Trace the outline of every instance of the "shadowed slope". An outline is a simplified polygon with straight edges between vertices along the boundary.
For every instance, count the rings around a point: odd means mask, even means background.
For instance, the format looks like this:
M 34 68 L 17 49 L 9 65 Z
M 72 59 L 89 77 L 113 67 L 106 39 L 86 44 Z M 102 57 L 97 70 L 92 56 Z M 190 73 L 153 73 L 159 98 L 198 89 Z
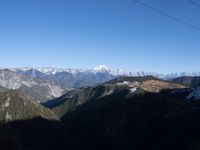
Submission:
M 199 127 L 200 123 L 199 119 L 200 115 L 200 101 L 192 99 L 189 100 L 185 97 L 191 92 L 187 90 L 165 90 L 158 93 L 151 93 L 147 92 L 135 95 L 129 95 L 129 91 L 125 90 L 106 97 L 101 98 L 97 100 L 90 101 L 76 108 L 74 111 L 68 112 L 64 115 L 62 119 L 68 129 L 74 133 L 74 134 L 79 140 L 84 142 L 88 150 L 99 150 L 103 149 L 118 150 L 144 150 L 148 149 L 153 150 L 197 150 L 200 145 L 200 139 L 199 137 L 200 131 Z
M 69 111 L 73 111 L 76 107 L 85 103 L 89 101 L 91 101 L 99 99 L 103 97 L 106 97 L 113 94 L 123 90 L 127 90 L 132 94 L 140 92 L 155 92 L 155 93 L 160 91 L 163 89 L 182 89 L 187 87 L 182 85 L 172 83 L 158 79 L 152 76 L 147 76 L 145 77 L 122 77 L 115 79 L 103 84 L 90 87 L 82 88 L 72 91 L 71 91 L 59 98 L 52 101 L 50 101 L 44 104 L 46 106 L 54 110 L 59 117 L 62 117 L 63 114 Z
M 0 124 L 0 149 L 3 150 L 70 150 L 79 149 L 75 147 L 80 146 L 80 145 L 81 144 L 77 145 L 77 142 L 72 134 L 67 131 L 60 122 L 56 121 L 51 121 L 41 118 L 34 118 L 30 120 L 21 120 L 10 122 L 11 123 Z
M 185 85 L 193 87 L 200 85 L 200 77 L 191 77 L 187 76 L 189 77 L 182 77 L 176 78 L 171 80 L 172 82 Z

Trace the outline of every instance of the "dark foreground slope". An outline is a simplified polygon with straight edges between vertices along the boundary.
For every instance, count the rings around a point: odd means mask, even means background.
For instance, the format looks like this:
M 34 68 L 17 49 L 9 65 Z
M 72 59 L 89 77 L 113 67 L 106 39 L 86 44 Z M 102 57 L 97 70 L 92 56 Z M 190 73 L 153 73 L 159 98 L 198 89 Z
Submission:
M 144 150 L 148 149 L 153 150 L 198 150 L 200 146 L 200 129 L 199 127 L 200 123 L 199 119 L 200 115 L 200 92 L 199 88 L 194 89 L 190 89 L 183 86 L 156 79 L 157 78 L 146 77 L 148 78 L 123 78 L 117 79 L 105 84 L 88 88 L 81 89 L 76 92 L 75 96 L 72 94 L 61 97 L 58 101 L 60 103 L 52 103 L 52 107 L 54 111 L 60 113 L 59 108 L 61 108 L 63 113 L 66 110 L 62 117 L 62 121 L 65 125 L 84 146 L 88 150 L 99 150 L 103 149 L 116 150 Z
M 43 118 L 33 118 L 29 120 L 19 120 L 7 123 L 1 124 L 0 127 L 0 150 L 66 150 L 70 150 L 79 149 L 74 147 L 78 146 L 77 145 L 76 141 L 72 134 L 67 131 L 64 127 L 59 121 L 47 120 Z
M 80 106 L 75 110 L 65 114 L 62 119 L 66 126 L 78 139 L 84 143 L 88 150 L 99 150 L 103 149 L 116 150 L 144 150 L 148 149 L 153 150 L 197 150 L 200 146 L 200 119 L 199 121 L 200 113 L 200 102 L 196 100 L 186 99 L 186 97 L 189 93 L 188 91 L 184 91 L 173 93 L 173 90 L 167 90 L 157 93 L 145 93 L 131 96 L 129 92 L 125 90 L 118 93 L 100 99 L 96 101 L 90 101 Z
M 53 150 L 60 149 L 58 150 L 67 149 L 73 149 L 77 145 L 73 136 L 63 125 L 59 120 L 59 118 L 50 110 L 42 106 L 38 103 L 17 91 L 9 91 L 0 93 L 0 150 Z
M 83 88 L 70 92 L 58 99 L 47 104 L 54 112 L 60 116 L 61 122 L 57 119 L 53 119 L 45 113 L 34 115 L 25 119 L 8 120 L 0 125 L 0 150 L 13 150 L 17 149 L 22 150 L 100 150 L 163 150 L 199 150 L 200 146 L 200 93 L 200 88 L 196 88 L 190 89 L 185 86 L 164 81 L 152 77 L 136 78 L 129 78 L 125 77 L 97 86 Z M 5 110 L 10 106 L 13 99 L 11 95 L 7 95 L 1 100 Z M 53 113 L 50 109 L 45 109 L 40 105 L 39 110 Z M 22 111 L 26 106 L 19 107 Z M 10 111 L 7 117 L 10 118 Z M 12 114 L 12 118 L 16 115 Z M 27 99 L 22 99 L 23 102 Z

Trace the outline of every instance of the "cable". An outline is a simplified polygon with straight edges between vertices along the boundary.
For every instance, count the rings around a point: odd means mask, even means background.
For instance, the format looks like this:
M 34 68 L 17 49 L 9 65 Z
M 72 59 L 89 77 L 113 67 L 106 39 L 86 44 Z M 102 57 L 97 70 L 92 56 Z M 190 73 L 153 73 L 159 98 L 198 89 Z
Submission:
M 133 1 L 140 5 L 141 5 L 158 13 L 174 20 L 187 26 L 197 30 L 200 31 L 200 27 L 194 25 L 178 18 L 167 13 L 159 9 L 152 7 L 152 6 L 138 0 L 131 0 Z
M 189 2 L 194 5 L 198 7 L 200 7 L 200 4 L 197 3 L 191 0 L 186 0 Z

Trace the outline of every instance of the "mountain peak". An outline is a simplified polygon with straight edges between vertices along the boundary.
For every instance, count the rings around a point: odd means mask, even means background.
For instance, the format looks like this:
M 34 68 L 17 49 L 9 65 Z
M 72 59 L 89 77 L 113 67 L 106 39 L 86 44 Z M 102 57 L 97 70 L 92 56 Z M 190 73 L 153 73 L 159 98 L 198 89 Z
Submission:
M 96 67 L 93 69 L 97 71 L 102 70 L 111 70 L 105 65 L 100 65 Z

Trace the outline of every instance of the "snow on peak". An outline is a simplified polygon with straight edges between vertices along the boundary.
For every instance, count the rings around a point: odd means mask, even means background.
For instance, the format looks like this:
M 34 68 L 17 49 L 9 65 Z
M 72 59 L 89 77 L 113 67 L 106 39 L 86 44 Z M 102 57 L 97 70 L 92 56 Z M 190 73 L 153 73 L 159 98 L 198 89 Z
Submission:
M 128 75 L 130 74 L 121 69 L 111 69 L 105 65 L 100 65 L 94 68 L 95 73 L 96 72 L 104 72 L 105 71 L 113 75 Z
M 95 74 L 100 72 L 101 73 L 108 73 L 115 76 L 147 76 L 149 75 L 163 79 L 171 79 L 179 77 L 188 76 L 200 76 L 200 72 L 187 72 L 169 73 L 163 73 L 147 72 L 143 71 L 137 72 L 129 71 L 125 71 L 121 69 L 116 69 L 110 68 L 105 65 L 100 65 L 92 69 L 85 69 L 67 68 L 60 68 L 52 67 L 34 68 L 30 67 L 14 68 L 7 68 L 10 70 L 16 72 L 14 71 L 19 71 L 26 72 L 30 70 L 32 70 L 33 74 L 37 72 L 38 71 L 47 75 L 54 75 L 61 72 L 65 72 L 70 73 L 74 75 L 76 75 L 80 73 L 91 73 Z M 4 69 L 6 69 L 5 67 Z
M 60 69 L 51 67 L 47 67 L 43 68 L 38 68 L 37 70 L 43 73 L 51 75 L 49 74 L 56 74 L 59 70 L 60 72 Z
M 97 71 L 106 70 L 110 70 L 107 66 L 103 65 L 100 65 L 94 68 L 96 69 L 93 69 Z

